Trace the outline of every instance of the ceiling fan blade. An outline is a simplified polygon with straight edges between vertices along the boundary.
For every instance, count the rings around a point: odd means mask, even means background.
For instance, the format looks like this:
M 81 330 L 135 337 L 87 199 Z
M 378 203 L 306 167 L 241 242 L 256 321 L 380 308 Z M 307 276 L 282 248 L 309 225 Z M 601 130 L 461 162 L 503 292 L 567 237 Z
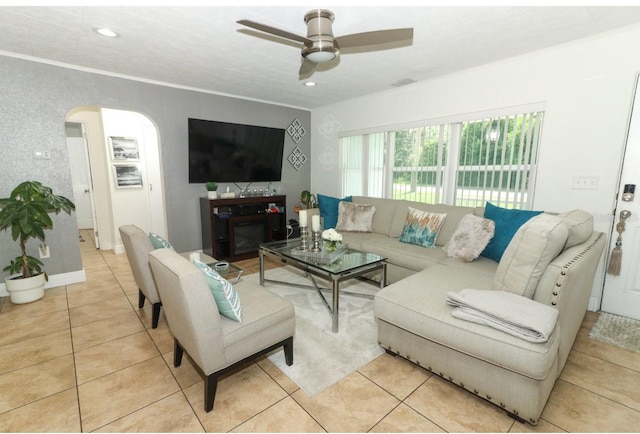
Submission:
M 372 45 L 376 45 L 389 44 L 394 42 L 411 40 L 413 37 L 413 28 L 403 28 L 401 29 L 394 29 L 374 31 L 353 34 L 336 37 L 335 40 L 338 44 L 340 48 L 361 47 Z
M 299 76 L 302 78 L 307 78 L 311 75 L 312 75 L 316 68 L 317 64 L 317 63 L 310 61 L 306 59 L 303 59 L 303 62 L 300 68 L 299 72 Z
M 240 20 L 236 22 L 242 25 L 256 29 L 273 35 L 300 42 L 305 43 L 312 43 L 312 41 L 305 37 L 298 35 L 273 27 L 255 22 L 248 20 Z

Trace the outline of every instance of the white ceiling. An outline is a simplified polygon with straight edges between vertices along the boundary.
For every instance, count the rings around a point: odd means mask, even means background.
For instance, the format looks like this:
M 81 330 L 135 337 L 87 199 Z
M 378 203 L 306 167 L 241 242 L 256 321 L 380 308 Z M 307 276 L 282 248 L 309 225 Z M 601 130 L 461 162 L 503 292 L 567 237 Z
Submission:
M 194 6 L 190 7 L 162 6 L 112 7 L 93 6 L 17 7 L 0 6 L 0 54 L 13 53 L 147 80 L 309 109 L 388 89 L 401 80 L 419 81 L 619 28 L 640 23 L 640 7 L 548 6 L 523 7 L 509 6 L 414 6 L 404 7 L 382 6 L 327 6 L 337 15 L 332 29 L 335 36 L 374 30 L 404 27 L 414 27 L 413 45 L 391 50 L 344 54 L 337 60 L 320 68 L 311 78 L 318 85 L 312 88 L 304 86 L 297 73 L 302 59 L 295 43 L 271 37 L 257 37 L 258 33 L 236 23 L 240 19 L 249 19 L 304 36 L 307 30 L 302 17 L 312 6 Z M 122 34 L 118 39 L 108 39 L 97 35 L 92 28 L 105 25 Z

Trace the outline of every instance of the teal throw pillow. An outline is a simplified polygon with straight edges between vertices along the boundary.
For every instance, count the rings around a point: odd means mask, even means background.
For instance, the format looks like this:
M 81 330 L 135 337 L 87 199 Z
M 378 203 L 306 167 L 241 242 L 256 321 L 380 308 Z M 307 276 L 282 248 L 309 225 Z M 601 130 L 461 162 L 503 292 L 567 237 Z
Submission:
M 323 229 L 336 228 L 338 217 L 339 205 L 340 201 L 352 202 L 352 196 L 347 196 L 341 199 L 334 197 L 319 194 L 317 195 L 319 210 L 320 208 L 320 215 L 323 220 Z
M 502 208 L 487 202 L 484 213 L 484 217 L 495 221 L 495 232 L 493 237 L 480 255 L 489 258 L 499 262 L 504 252 L 515 234 L 522 225 L 530 219 L 542 213 L 542 211 L 534 211 Z
M 447 214 L 431 213 L 409 207 L 403 231 L 398 241 L 430 248 L 435 248 L 437 236 Z
M 149 232 L 149 238 L 155 250 L 156 249 L 163 248 L 167 248 L 173 250 L 175 250 L 171 244 L 167 240 L 160 236 L 154 233 Z
M 239 296 L 233 285 L 205 263 L 194 259 L 193 262 L 202 272 L 208 284 L 217 305 L 220 314 L 235 321 L 242 322 L 242 310 Z

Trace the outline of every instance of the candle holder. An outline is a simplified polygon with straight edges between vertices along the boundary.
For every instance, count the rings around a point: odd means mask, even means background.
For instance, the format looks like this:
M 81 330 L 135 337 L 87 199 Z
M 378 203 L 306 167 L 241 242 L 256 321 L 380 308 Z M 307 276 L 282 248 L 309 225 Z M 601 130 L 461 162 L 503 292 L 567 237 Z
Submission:
M 309 250 L 308 245 L 308 230 L 306 226 L 304 227 L 300 227 L 300 238 L 301 242 L 299 250 L 307 252 Z
M 321 233 L 318 231 L 312 231 L 312 246 L 311 251 L 314 252 L 320 252 L 321 250 L 320 245 Z

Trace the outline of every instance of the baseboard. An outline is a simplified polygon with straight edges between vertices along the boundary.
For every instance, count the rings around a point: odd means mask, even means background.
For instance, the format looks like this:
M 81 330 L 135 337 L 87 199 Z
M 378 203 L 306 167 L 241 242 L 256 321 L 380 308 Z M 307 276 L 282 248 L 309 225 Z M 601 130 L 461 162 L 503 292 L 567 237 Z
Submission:
M 72 272 L 64 273 L 53 275 L 49 275 L 49 280 L 45 285 L 45 289 L 68 285 L 86 281 L 86 274 L 84 269 Z M 6 289 L 6 284 L 1 282 L 0 287 L 0 296 L 4 297 L 9 295 Z
M 114 250 L 113 248 L 115 254 L 120 254 L 125 253 L 124 245 L 122 244 L 117 244 L 116 246 L 115 244 Z
M 594 297 L 590 297 L 588 307 L 588 311 L 596 312 L 600 310 L 600 301 L 598 298 Z

